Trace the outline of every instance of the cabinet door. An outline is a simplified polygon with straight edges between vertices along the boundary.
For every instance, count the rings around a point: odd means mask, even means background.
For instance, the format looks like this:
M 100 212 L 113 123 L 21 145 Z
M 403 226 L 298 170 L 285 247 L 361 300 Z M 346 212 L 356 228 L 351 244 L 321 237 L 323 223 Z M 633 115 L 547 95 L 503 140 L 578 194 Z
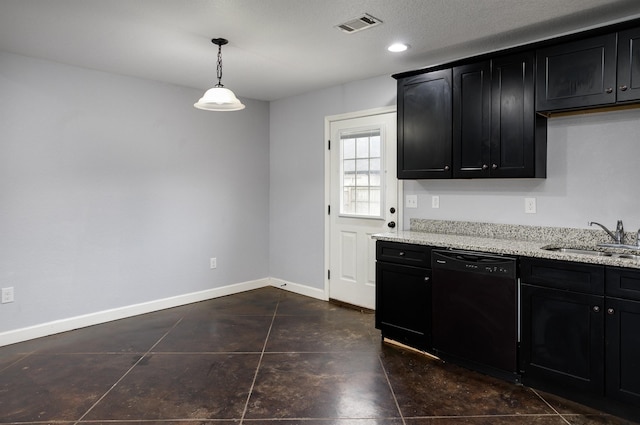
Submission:
M 398 80 L 398 127 L 398 164 L 397 171 L 399 179 L 446 178 L 451 178 L 452 109 L 451 70 L 447 69 L 423 74 Z
M 618 33 L 618 59 L 617 100 L 620 102 L 640 99 L 640 28 L 636 28 Z
M 491 65 L 490 60 L 478 63 L 453 68 L 453 178 L 489 177 L 490 172 L 489 168 L 490 158 L 491 100 Z
M 535 173 L 535 142 L 534 75 L 534 57 L 533 52 L 494 59 L 492 71 L 492 102 L 491 125 L 491 177 L 533 177 Z
M 375 317 L 376 327 L 382 331 L 382 335 L 416 348 L 425 349 L 430 349 L 431 345 L 431 270 L 420 268 L 387 263 L 378 261 L 376 265 L 376 308 Z
M 523 376 L 523 383 L 561 392 L 576 392 L 602 395 L 604 386 L 604 297 L 522 284 L 521 289 L 521 323 L 522 327 L 521 342 L 521 365 Z
M 539 50 L 537 54 L 537 86 L 536 111 L 544 111 L 563 110 L 610 104 L 616 102 L 616 93 L 614 89 L 616 84 L 616 33 L 562 44 Z
M 623 300 L 614 298 L 607 298 L 607 317 L 606 328 L 607 340 L 606 363 L 607 369 L 606 396 L 639 406 L 640 402 L 640 302 Z

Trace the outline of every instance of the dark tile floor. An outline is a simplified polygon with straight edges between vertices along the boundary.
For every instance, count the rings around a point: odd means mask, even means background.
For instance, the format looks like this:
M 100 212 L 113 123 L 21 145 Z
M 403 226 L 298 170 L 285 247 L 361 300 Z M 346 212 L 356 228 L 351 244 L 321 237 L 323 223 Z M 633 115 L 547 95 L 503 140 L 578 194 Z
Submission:
M 247 424 L 251 425 L 283 423 L 313 425 L 346 424 L 369 425 L 479 425 L 483 424 L 594 425 L 631 423 L 563 399 L 489 377 L 389 344 L 381 344 L 379 332 L 374 327 L 374 316 L 273 288 L 264 288 L 248 292 L 118 321 L 0 348 L 0 423 L 72 424 L 77 423 Z

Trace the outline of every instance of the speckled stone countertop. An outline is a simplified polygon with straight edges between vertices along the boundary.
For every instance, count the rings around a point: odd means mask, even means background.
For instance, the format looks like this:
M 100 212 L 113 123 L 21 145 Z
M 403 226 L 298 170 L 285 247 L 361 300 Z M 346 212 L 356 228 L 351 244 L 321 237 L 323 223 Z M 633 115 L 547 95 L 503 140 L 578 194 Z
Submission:
M 401 231 L 373 235 L 373 239 L 448 248 L 495 253 L 517 256 L 551 259 L 640 269 L 640 259 L 619 258 L 619 254 L 640 254 L 640 250 L 615 248 L 599 248 L 597 244 L 610 242 L 608 234 L 601 230 L 529 226 L 435 220 L 411 219 L 409 231 Z M 558 252 L 544 249 L 556 247 L 596 250 L 613 254 L 611 256 L 600 256 Z M 635 235 L 627 234 L 627 242 L 635 244 Z

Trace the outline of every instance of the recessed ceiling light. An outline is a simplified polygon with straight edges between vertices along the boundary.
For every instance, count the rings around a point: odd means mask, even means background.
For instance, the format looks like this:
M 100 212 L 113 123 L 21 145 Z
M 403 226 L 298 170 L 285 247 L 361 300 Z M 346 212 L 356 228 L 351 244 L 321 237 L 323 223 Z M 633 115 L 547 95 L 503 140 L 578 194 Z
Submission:
M 402 43 L 394 43 L 388 47 L 388 51 L 393 52 L 402 52 L 406 51 L 409 47 L 409 45 Z

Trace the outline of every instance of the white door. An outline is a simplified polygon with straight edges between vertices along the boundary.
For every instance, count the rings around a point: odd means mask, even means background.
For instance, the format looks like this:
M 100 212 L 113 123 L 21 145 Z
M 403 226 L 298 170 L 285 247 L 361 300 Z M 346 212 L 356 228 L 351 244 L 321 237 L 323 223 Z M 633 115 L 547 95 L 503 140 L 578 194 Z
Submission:
M 398 219 L 398 181 L 396 175 L 396 112 L 388 112 L 361 117 L 330 121 L 330 158 L 329 271 L 329 298 L 371 309 L 375 309 L 375 240 L 371 239 L 372 234 L 397 230 Z

